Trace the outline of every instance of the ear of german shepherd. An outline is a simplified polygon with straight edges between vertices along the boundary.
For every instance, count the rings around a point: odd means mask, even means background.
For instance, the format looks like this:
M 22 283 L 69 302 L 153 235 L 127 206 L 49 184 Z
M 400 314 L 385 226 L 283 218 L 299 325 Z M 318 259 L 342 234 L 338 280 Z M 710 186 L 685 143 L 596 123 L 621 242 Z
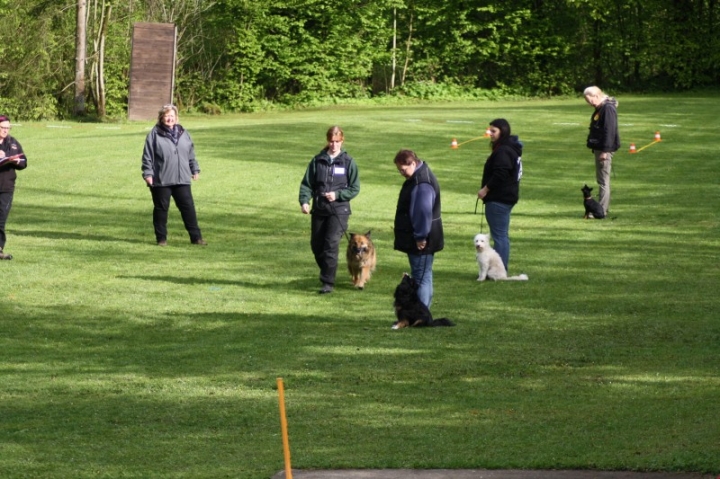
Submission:
M 346 255 L 348 269 L 352 278 L 353 285 L 358 289 L 363 289 L 376 267 L 376 250 L 371 238 L 371 230 L 364 234 L 351 233 Z
M 394 305 L 397 321 L 393 324 L 392 329 L 401 329 L 407 327 L 419 327 L 456 326 L 453 322 L 446 318 L 434 319 L 428 307 L 420 301 L 417 295 L 418 285 L 414 279 L 405 273 L 400 283 L 396 288 L 394 295 Z

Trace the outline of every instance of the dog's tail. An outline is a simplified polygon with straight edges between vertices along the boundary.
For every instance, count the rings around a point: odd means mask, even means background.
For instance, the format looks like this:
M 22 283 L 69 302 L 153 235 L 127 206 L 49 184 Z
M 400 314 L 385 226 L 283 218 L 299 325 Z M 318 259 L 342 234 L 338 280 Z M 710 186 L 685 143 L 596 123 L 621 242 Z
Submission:
M 455 322 L 454 324 L 450 319 L 446 318 L 440 318 L 438 319 L 434 319 L 430 325 L 430 326 L 435 327 L 442 326 L 446 326 L 450 327 L 455 326 Z
M 521 275 L 512 276 L 508 276 L 506 279 L 508 280 L 525 281 L 529 280 L 529 277 L 525 274 L 519 274 Z

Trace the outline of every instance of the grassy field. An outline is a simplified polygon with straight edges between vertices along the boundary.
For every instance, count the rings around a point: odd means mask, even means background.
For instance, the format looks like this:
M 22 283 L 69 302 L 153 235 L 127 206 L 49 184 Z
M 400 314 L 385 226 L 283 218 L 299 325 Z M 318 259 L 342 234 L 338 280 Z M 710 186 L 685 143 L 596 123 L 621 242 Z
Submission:
M 284 377 L 293 468 L 568 468 L 720 472 L 720 296 L 720 195 L 716 96 L 675 95 L 667 97 L 621 97 L 619 110 L 623 147 L 615 156 L 610 219 L 584 222 L 580 186 L 594 183 L 593 158 L 584 145 L 591 109 L 580 99 L 416 105 L 404 107 L 345 107 L 282 113 L 180 118 L 194 139 L 203 174 L 193 188 L 207 248 L 191 246 L 176 209 L 170 214 L 168 248 L 157 248 L 152 229 L 151 200 L 140 176 L 140 154 L 151 124 L 21 123 L 12 129 L 29 156 L 29 168 L 20 172 L 6 248 L 15 258 L 0 265 L 0 478 L 266 478 L 283 469 L 276 377 Z M 308 161 L 323 146 L 325 129 L 333 123 L 345 128 L 347 150 L 358 161 L 362 185 L 350 223 L 350 231 L 372 231 L 379 251 L 379 267 L 365 291 L 354 291 L 343 266 L 335 294 L 318 296 L 317 270 L 309 249 L 309 218 L 299 212 L 298 186 Z M 399 148 L 412 148 L 432 166 L 441 184 L 447 248 L 436 256 L 434 314 L 453 318 L 458 327 L 392 331 L 392 290 L 408 267 L 405 256 L 392 249 L 392 219 L 401 181 L 391 159 Z M 482 135 L 490 119 L 506 117 L 525 144 L 521 200 L 513 212 L 511 274 L 528 273 L 528 283 L 478 283 L 472 240 L 483 222 L 473 211 L 488 144 L 484 138 L 450 150 L 452 137 L 462 143 Z M 632 141 L 643 150 L 633 156 L 626 151 Z

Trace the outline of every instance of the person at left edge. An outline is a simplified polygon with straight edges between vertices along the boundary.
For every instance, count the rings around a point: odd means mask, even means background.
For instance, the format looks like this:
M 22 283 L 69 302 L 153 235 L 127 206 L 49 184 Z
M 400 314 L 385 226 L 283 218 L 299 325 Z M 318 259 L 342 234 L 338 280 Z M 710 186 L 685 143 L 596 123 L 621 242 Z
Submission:
M 339 245 L 342 236 L 347 229 L 349 217 L 351 213 L 350 201 L 360 193 L 360 183 L 358 169 L 354 159 L 343 149 L 344 137 L 343 130 L 338 126 L 332 126 L 326 132 L 326 145 L 309 163 L 300 184 L 299 199 L 302 214 L 311 214 L 311 248 L 320 271 L 319 279 L 322 284 L 319 294 L 327 294 L 333 292 L 338 263 Z M 312 198 L 312 208 L 309 206 Z
M 6 223 L 12 204 L 16 178 L 16 171 L 25 169 L 27 166 L 27 161 L 20 143 L 10 135 L 11 126 L 9 117 L 0 114 L 0 260 L 8 260 L 12 259 L 12 255 L 3 252 L 7 238 L 5 229 Z
M 159 110 L 157 123 L 146 137 L 142 158 L 142 176 L 150 190 L 154 206 L 153 213 L 153 221 L 157 245 L 167 246 L 167 221 L 171 196 L 180 211 L 185 228 L 189 234 L 191 243 L 197 245 L 206 245 L 198 225 L 196 211 L 191 189 L 191 181 L 199 180 L 200 170 L 195 154 L 193 141 L 186 130 L 178 122 L 178 111 L 176 106 L 168 103 Z

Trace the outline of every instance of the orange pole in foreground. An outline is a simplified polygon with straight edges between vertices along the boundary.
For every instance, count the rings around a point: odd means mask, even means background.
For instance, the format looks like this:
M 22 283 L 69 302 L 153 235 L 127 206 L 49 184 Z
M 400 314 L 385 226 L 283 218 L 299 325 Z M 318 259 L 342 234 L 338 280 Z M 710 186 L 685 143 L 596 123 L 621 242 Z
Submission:
M 281 424 L 283 447 L 285 467 L 285 475 L 287 479 L 292 479 L 292 474 L 290 454 L 289 444 L 287 423 L 285 405 L 283 378 L 277 378 L 277 383 L 279 398 L 279 404 Z

